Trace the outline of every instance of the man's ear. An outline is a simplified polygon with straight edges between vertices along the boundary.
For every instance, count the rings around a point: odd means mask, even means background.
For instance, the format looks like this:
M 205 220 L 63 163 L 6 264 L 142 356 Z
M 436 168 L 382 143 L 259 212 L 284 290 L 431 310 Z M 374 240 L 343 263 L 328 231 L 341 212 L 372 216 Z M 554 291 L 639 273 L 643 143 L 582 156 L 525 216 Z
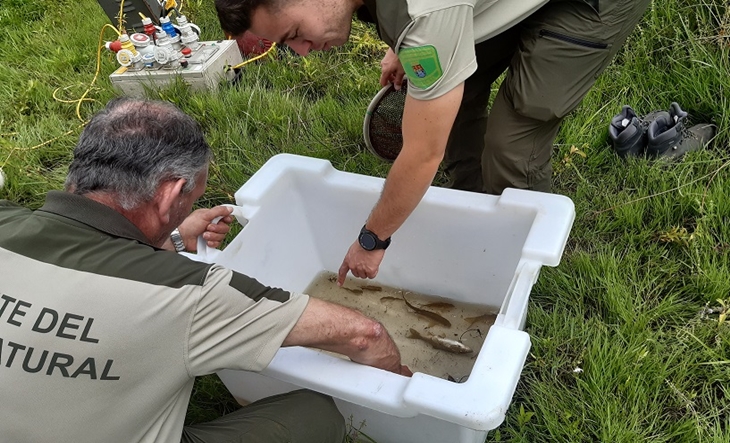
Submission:
M 181 178 L 176 180 L 171 180 L 163 182 L 158 189 L 155 196 L 156 210 L 159 218 L 162 225 L 169 223 L 172 208 L 179 204 L 183 188 L 186 183 L 186 179 Z

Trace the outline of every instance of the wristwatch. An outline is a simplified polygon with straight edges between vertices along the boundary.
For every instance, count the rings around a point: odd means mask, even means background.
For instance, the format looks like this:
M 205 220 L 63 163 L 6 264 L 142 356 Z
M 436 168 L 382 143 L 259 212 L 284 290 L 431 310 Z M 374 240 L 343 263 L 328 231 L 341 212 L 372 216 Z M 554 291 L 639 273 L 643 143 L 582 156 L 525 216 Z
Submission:
M 358 237 L 358 242 L 362 248 L 368 251 L 371 251 L 379 249 L 385 250 L 390 245 L 391 241 L 390 237 L 385 240 L 380 240 L 376 234 L 369 230 L 364 225 L 362 228 Z
M 186 250 L 182 237 L 178 228 L 176 228 L 171 232 L 170 237 L 171 241 L 177 253 L 182 252 Z

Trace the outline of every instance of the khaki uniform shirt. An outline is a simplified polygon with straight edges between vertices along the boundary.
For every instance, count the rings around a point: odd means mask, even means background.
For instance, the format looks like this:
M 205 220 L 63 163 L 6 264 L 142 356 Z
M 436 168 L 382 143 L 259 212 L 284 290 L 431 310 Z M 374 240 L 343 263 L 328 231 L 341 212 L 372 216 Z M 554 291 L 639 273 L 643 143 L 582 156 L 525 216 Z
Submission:
M 546 0 L 365 0 L 365 5 L 359 13 L 360 17 L 377 23 L 380 36 L 397 54 L 404 68 L 409 81 L 408 94 L 420 100 L 434 99 L 453 89 L 475 72 L 477 67 L 474 45 L 488 39 L 514 25 L 545 4 Z
M 261 285 L 256 280 L 223 267 L 195 262 L 173 252 L 160 250 L 148 244 L 143 234 L 129 220 L 110 208 L 83 197 L 57 191 L 49 193 L 44 207 L 34 212 L 0 200 L 0 436 L 0 440 L 11 442 L 179 442 L 194 378 L 226 368 L 257 371 L 267 366 L 307 305 L 308 297 Z

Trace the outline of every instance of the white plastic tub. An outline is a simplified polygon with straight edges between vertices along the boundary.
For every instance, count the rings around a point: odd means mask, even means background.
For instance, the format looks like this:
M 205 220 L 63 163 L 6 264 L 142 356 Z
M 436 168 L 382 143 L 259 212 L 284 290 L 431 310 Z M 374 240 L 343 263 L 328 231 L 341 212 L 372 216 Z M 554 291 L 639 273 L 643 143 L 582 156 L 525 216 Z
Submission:
M 467 382 L 456 383 L 418 372 L 408 378 L 304 348 L 282 348 L 262 373 L 224 370 L 218 374 L 235 398 L 250 401 L 304 387 L 331 395 L 346 418 L 379 443 L 483 442 L 488 431 L 502 424 L 530 347 L 530 337 L 523 331 L 529 295 L 542 265 L 558 265 L 574 219 L 574 206 L 570 199 L 559 195 L 508 189 L 500 197 L 431 187 L 410 218 L 394 236 L 375 282 L 427 294 L 435 294 L 461 302 L 501 307 L 496 323 L 490 328 Z M 222 252 L 210 250 L 201 252 L 199 259 L 214 261 L 254 277 L 265 284 L 302 292 L 321 271 L 336 272 L 381 192 L 383 179 L 336 171 L 328 161 L 284 154 L 271 158 L 235 195 L 239 220 L 248 223 Z

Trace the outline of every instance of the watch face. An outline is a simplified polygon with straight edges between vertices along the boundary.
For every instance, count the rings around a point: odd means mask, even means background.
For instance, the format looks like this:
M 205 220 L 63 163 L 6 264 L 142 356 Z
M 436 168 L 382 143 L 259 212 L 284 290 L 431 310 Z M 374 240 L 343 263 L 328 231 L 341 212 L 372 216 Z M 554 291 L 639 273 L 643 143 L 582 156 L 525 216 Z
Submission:
M 374 236 L 370 235 L 367 233 L 361 233 L 359 237 L 359 242 L 362 248 L 366 250 L 370 251 L 374 250 L 377 244 L 375 239 Z

